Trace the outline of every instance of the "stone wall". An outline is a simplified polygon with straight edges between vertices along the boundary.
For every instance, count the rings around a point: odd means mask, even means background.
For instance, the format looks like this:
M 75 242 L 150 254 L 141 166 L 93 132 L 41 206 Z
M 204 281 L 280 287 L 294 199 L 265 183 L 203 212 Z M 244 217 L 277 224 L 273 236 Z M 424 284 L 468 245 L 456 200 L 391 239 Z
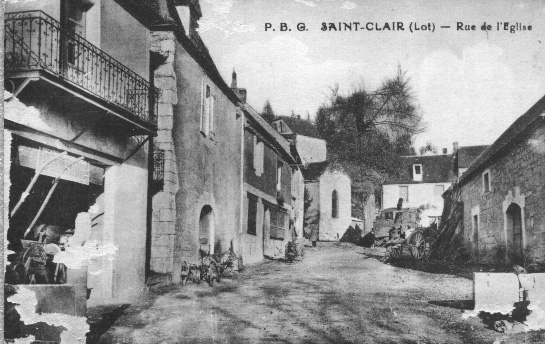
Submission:
M 176 75 L 174 71 L 175 39 L 173 32 L 152 32 L 152 40 L 151 51 L 160 55 L 165 60 L 154 72 L 154 82 L 160 93 L 158 108 L 158 135 L 155 141 L 155 149 L 163 150 L 165 159 L 163 189 L 152 197 L 152 245 L 150 266 L 152 271 L 163 273 L 169 273 L 173 272 L 175 235 L 176 209 L 175 197 L 179 189 L 178 182 L 178 173 L 176 165 L 176 158 L 172 133 L 173 121 L 173 106 L 177 104 L 177 98 Z
M 545 126 L 541 118 L 539 125 L 519 137 L 518 142 L 514 143 L 509 150 L 500 157 L 487 165 L 485 169 L 474 176 L 462 187 L 461 199 L 464 204 L 464 215 L 463 224 L 458 228 L 459 233 L 463 236 L 468 248 L 468 252 L 473 252 L 473 260 L 484 262 L 512 261 L 514 257 L 512 233 L 509 227 L 509 221 L 505 211 L 513 202 L 521 207 L 524 254 L 527 264 L 532 258 L 544 262 L 545 246 L 545 132 Z M 491 191 L 484 194 L 482 173 L 487 170 L 490 172 L 491 184 Z M 478 234 L 474 233 L 474 218 L 476 214 L 478 221 Z

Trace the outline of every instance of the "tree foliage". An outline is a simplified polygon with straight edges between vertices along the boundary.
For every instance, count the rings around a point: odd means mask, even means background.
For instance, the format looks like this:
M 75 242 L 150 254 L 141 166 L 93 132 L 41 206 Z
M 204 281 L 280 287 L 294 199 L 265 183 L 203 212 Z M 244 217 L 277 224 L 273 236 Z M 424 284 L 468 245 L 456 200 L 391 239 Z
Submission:
M 340 94 L 338 85 L 331 89 L 331 96 L 318 110 L 316 118 L 316 125 L 319 135 L 328 142 L 328 159 L 348 173 L 352 180 L 352 188 L 354 193 L 359 194 L 362 200 L 376 190 L 389 176 L 398 172 L 400 167 L 399 156 L 415 154 L 412 144 L 413 136 L 422 131 L 421 116 L 418 112 L 410 85 L 410 81 L 400 67 L 394 77 L 386 79 L 375 92 L 367 91 L 363 84 L 348 94 L 344 95 Z
M 261 116 L 269 123 L 273 122 L 275 120 L 276 116 L 273 110 L 269 100 L 266 100 L 263 109 L 261 113 Z
M 425 146 L 420 147 L 419 151 L 420 155 L 438 154 L 438 148 L 429 141 L 427 141 L 425 145 Z

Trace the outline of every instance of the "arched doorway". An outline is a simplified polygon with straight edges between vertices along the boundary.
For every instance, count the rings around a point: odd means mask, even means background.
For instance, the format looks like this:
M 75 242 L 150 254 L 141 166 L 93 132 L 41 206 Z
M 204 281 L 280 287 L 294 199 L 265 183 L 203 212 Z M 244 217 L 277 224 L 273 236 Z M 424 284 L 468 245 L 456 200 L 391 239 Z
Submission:
M 200 257 L 207 254 L 208 252 L 212 253 L 214 252 L 213 237 L 214 239 L 215 226 L 213 210 L 210 205 L 205 205 L 201 210 L 200 214 L 199 225 L 199 253 Z
M 512 257 L 515 263 L 519 264 L 523 264 L 523 241 L 522 218 L 522 210 L 520 206 L 515 203 L 511 203 L 506 211 L 507 227 L 507 242 L 512 244 L 508 248 L 508 252 L 511 251 L 512 253 Z

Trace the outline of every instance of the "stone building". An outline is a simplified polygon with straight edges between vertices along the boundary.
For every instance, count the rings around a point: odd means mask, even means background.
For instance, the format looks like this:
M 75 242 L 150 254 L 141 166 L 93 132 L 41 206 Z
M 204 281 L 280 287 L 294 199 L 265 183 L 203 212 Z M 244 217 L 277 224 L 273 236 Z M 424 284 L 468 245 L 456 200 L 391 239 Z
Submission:
M 272 258 L 284 258 L 286 245 L 295 235 L 302 236 L 303 206 L 303 182 L 299 168 L 301 162 L 292 153 L 292 147 L 289 141 L 278 132 L 268 123 L 251 107 L 245 102 L 244 107 L 244 136 L 243 143 L 244 151 L 243 186 L 244 198 L 243 203 L 242 236 L 242 254 L 244 261 L 251 264 L 262 261 L 264 256 Z M 246 92 L 236 88 L 236 75 L 233 71 L 233 81 L 232 86 L 245 100 Z
M 494 143 L 484 151 L 460 178 L 458 184 L 460 199 L 463 204 L 463 218 L 457 232 L 461 234 L 475 261 L 484 262 L 493 262 L 506 261 L 526 265 L 532 262 L 544 263 L 545 245 L 545 188 L 544 184 L 545 172 L 545 98 L 542 98 L 523 115 L 516 120 Z
M 77 255 L 69 255 L 70 250 L 61 253 L 70 256 L 62 261 L 68 268 L 68 285 L 72 275 L 79 275 L 78 283 L 83 285 L 84 300 L 89 287 L 91 304 L 129 300 L 142 291 L 145 280 L 147 217 L 150 152 L 150 138 L 157 134 L 156 101 L 158 94 L 150 82 L 150 28 L 163 20 L 143 2 L 115 0 L 68 1 L 60 0 L 6 2 L 4 55 L 6 96 L 4 106 L 4 177 L 7 188 L 5 210 L 8 248 L 17 253 L 32 246 L 49 245 L 49 248 L 62 247 L 66 238 L 74 244 L 68 248 L 83 250 Z M 89 274 L 70 271 L 79 259 L 89 263 Z M 45 283 L 61 283 L 58 264 L 53 280 L 47 278 Z M 30 274 L 28 284 L 42 277 Z M 17 258 L 16 254 L 9 257 L 13 264 Z M 39 174 L 35 184 L 31 180 Z
M 240 255 L 242 180 L 241 147 L 245 120 L 238 96 L 222 79 L 207 49 L 196 30 L 201 13 L 199 1 L 171 1 L 169 7 L 170 25 L 159 27 L 152 34 L 151 48 L 159 64 L 154 76 L 155 86 L 162 91 L 158 113 L 158 135 L 154 146 L 164 153 L 164 185 L 152 199 L 151 270 L 158 273 L 171 274 L 173 282 L 179 282 L 182 262 L 196 263 L 203 253 L 225 251 L 231 247 Z
M 450 186 L 455 177 L 453 170 L 453 157 L 450 153 L 441 155 L 405 156 L 401 157 L 401 161 L 403 168 L 402 173 L 387 180 L 383 185 L 382 208 L 387 209 L 397 207 L 399 199 L 403 199 L 403 208 L 417 208 L 422 207 L 426 209 L 422 212 L 421 223 L 422 226 L 427 226 L 440 220 L 443 208 L 443 202 L 442 195 Z

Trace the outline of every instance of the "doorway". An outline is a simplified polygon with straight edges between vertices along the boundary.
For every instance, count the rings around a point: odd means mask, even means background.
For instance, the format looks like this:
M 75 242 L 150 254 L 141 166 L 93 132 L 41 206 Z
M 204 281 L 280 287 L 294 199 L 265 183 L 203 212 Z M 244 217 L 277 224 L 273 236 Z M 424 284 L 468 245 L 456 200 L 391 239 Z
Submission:
M 210 252 L 210 253 L 214 253 L 213 241 L 215 225 L 214 223 L 213 208 L 209 205 L 205 205 L 201 210 L 200 214 L 199 225 L 199 257 L 202 257 Z
M 511 203 L 507 209 L 506 213 L 507 225 L 507 242 L 512 243 L 511 247 L 508 247 L 508 251 L 512 254 L 513 261 L 518 264 L 523 264 L 524 255 L 523 250 L 523 244 L 522 221 L 522 210 L 520 206 L 515 203 Z

